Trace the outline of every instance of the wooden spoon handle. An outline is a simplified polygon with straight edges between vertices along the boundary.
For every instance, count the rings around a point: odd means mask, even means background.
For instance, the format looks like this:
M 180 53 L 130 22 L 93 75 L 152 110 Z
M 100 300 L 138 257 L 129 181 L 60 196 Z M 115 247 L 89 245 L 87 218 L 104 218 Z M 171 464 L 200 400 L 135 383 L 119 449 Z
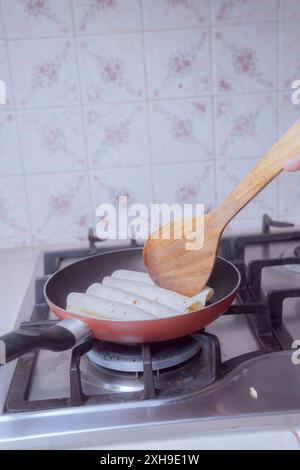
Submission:
M 220 206 L 214 211 L 221 226 L 225 227 L 234 216 L 249 202 L 268 184 L 283 170 L 283 163 L 287 160 L 293 157 L 300 152 L 300 120 L 298 120 L 271 148 L 228 196 Z

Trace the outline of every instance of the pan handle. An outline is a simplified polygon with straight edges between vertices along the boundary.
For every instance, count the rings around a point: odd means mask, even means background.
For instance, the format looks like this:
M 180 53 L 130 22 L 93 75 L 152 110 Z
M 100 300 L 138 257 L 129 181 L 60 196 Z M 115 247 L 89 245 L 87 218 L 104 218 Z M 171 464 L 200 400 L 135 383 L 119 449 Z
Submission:
M 34 349 L 44 349 L 52 351 L 61 351 L 69 349 L 75 346 L 80 341 L 90 336 L 91 335 L 91 331 L 85 323 L 77 319 L 70 317 L 59 322 L 50 328 L 40 329 L 34 328 L 15 331 L 6 334 L 0 338 L 0 365 L 5 364 L 25 353 Z

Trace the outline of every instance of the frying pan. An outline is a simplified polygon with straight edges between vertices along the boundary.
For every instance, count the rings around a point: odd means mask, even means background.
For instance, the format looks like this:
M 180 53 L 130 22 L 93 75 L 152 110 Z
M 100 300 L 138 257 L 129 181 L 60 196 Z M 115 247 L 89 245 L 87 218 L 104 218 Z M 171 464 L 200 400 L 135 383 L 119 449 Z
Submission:
M 235 299 L 240 282 L 240 273 L 234 265 L 222 258 L 217 258 L 214 268 L 209 280 L 208 285 L 213 288 L 215 293 L 210 304 L 198 311 L 173 317 L 157 319 L 133 321 L 121 321 L 81 317 L 65 310 L 67 295 L 71 292 L 85 292 L 89 285 L 95 282 L 100 282 L 106 276 L 111 275 L 116 269 L 129 269 L 139 271 L 145 271 L 142 248 L 130 248 L 130 249 L 108 252 L 89 257 L 74 263 L 58 271 L 49 278 L 44 289 L 45 298 L 51 310 L 61 321 L 54 326 L 43 330 L 34 328 L 10 333 L 0 338 L 0 364 L 2 348 L 2 363 L 7 362 L 29 350 L 36 348 L 48 349 L 57 351 L 71 348 L 79 341 L 88 336 L 101 340 L 112 342 L 129 344 L 159 342 L 173 339 L 193 333 L 205 327 L 216 319 L 226 311 Z

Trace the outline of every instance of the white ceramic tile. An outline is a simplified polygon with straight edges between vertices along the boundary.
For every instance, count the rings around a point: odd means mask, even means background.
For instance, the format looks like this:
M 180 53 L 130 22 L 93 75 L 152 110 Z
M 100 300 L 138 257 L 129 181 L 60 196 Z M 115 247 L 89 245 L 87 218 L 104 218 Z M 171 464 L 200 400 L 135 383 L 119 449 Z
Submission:
M 219 93 L 234 92 L 253 92 L 258 91 L 271 90 L 276 87 L 276 70 L 277 65 L 276 44 L 277 25 L 272 23 L 261 25 L 240 25 L 216 27 L 213 31 L 214 51 L 214 61 L 215 91 Z
M 279 0 L 280 2 L 280 19 L 287 21 L 300 20 L 300 4 L 299 0 Z
M 277 139 L 277 108 L 276 97 L 272 95 L 242 95 L 244 96 L 223 97 L 217 98 L 215 103 L 216 111 L 216 154 L 217 158 L 230 158 L 253 157 L 260 156 L 272 146 Z
M 88 239 L 88 229 L 81 231 L 81 233 L 66 232 L 54 234 L 49 234 L 45 233 L 39 234 L 33 234 L 33 244 L 37 246 L 42 245 L 40 246 L 51 245 L 67 245 L 70 247 L 72 244 L 77 246 L 85 242 L 85 247 Z
M 140 0 L 124 0 L 120 1 L 114 0 L 75 0 L 74 4 L 75 14 L 75 23 L 77 33 L 82 34 L 99 33 L 140 31 L 142 29 L 141 2 Z
M 142 35 L 133 33 L 131 34 L 99 36 L 96 41 L 95 37 L 91 37 L 78 40 L 79 57 L 79 61 L 83 92 L 83 98 L 85 103 L 92 104 L 99 102 L 133 101 L 143 99 L 145 95 L 144 62 L 142 44 Z
M 236 186 L 241 180 L 254 166 L 257 162 L 256 158 L 249 160 L 244 160 L 240 161 L 226 160 L 217 163 L 217 189 L 218 203 L 220 204 L 225 198 Z M 276 216 L 277 212 L 277 185 L 275 180 L 266 188 L 240 212 L 240 218 L 251 218 L 260 217 L 265 213 L 271 216 Z
M 279 131 L 280 135 L 287 131 L 300 117 L 300 104 L 297 105 L 292 103 L 291 97 L 293 92 L 288 92 L 280 95 L 279 100 L 280 103 L 279 108 Z
M 73 40 L 69 39 L 45 39 L 40 41 L 34 40 L 10 42 L 9 47 L 17 105 L 22 106 L 36 107 L 43 106 L 52 105 L 74 104 L 78 102 L 78 88 L 77 75 L 75 61 L 75 51 Z
M 280 214 L 283 219 L 293 221 L 294 216 L 299 216 L 300 214 L 299 206 L 300 198 L 300 171 L 293 173 L 289 173 L 285 172 L 280 175 L 279 180 L 279 201 L 280 206 L 279 208 Z
M 91 180 L 93 200 L 93 217 L 96 212 L 96 210 L 100 204 L 113 204 L 116 210 L 116 215 L 118 215 L 120 209 L 123 211 L 129 210 L 132 204 L 141 204 L 146 205 L 147 213 L 143 215 L 143 219 L 145 224 L 142 238 L 147 238 L 149 231 L 149 223 L 150 205 L 153 199 L 151 180 L 151 169 L 148 165 L 147 167 L 133 167 L 129 169 L 106 169 L 91 172 Z M 103 223 L 103 229 L 108 224 L 109 228 L 116 228 L 116 239 L 124 238 L 120 233 L 118 229 L 119 224 L 117 219 L 110 213 L 100 219 L 95 216 L 94 220 L 99 224 Z M 135 216 L 127 218 L 128 227 L 126 231 L 125 238 L 129 238 L 133 235 L 130 223 L 137 216 L 142 217 L 141 213 L 136 213 Z M 121 196 L 127 196 L 126 203 Z
M 215 205 L 214 163 L 207 161 L 196 163 L 158 165 L 154 166 L 154 179 L 155 201 L 158 203 L 166 203 L 170 204 L 174 203 L 187 204 L 204 204 L 205 208 L 205 212 L 209 212 Z
M 213 158 L 212 116 L 211 100 L 203 98 L 201 99 L 187 100 L 165 101 L 150 104 L 151 140 L 153 161 L 157 163 L 164 163 L 205 160 Z
M 241 233 L 246 234 L 250 232 L 257 232 L 261 231 L 262 227 L 262 216 L 254 218 L 246 218 L 242 215 L 244 214 L 239 214 L 234 217 L 234 218 L 228 225 L 225 230 L 224 233 L 225 236 L 230 236 L 236 233 Z
M 54 36 L 59 36 L 68 34 L 72 34 L 72 19 L 71 0 L 2 0 L 3 4 L 3 12 L 7 37 L 12 38 L 16 38 Z
M 119 203 L 119 196 L 128 196 L 128 205 L 136 203 L 150 204 L 152 202 L 153 198 L 151 186 L 151 170 L 149 166 L 144 167 L 132 167 L 129 172 L 128 169 L 115 168 L 113 169 L 95 170 L 91 171 L 91 180 L 93 199 L 93 210 L 95 211 L 99 204 L 104 203 L 108 203 L 113 204 L 117 207 Z
M 280 32 L 280 48 L 279 52 L 280 56 L 280 62 L 279 75 L 280 73 L 279 83 L 281 88 L 291 89 L 291 85 L 294 80 L 298 80 L 300 76 L 300 50 L 299 46 L 300 40 L 300 25 L 296 22 L 285 22 L 279 24 Z
M 184 97 L 206 94 L 211 90 L 211 72 L 209 50 L 209 38 L 208 29 L 202 28 L 198 30 L 158 32 L 152 33 L 146 33 L 145 37 L 148 78 L 148 90 L 150 98 L 161 98 Z
M 28 236 L 29 237 L 21 237 L 23 236 L 17 237 L 11 237 L 11 236 L 7 238 L 0 238 L 0 250 L 5 250 L 5 252 L 14 248 L 27 247 L 31 246 L 32 244 L 32 238 Z M 26 288 L 28 285 L 27 283 Z
M 144 25 L 146 30 L 159 30 L 185 28 L 194 28 L 209 23 L 209 0 L 143 0 L 144 20 Z
M 4 41 L 0 41 L 0 80 L 4 81 L 6 89 L 6 103 L 5 105 L 1 105 L 0 104 L 0 109 L 1 109 L 5 106 L 5 108 L 10 107 L 13 105 L 13 89 L 10 75 L 9 68 L 6 45 Z
M 212 0 L 213 17 L 213 21 L 219 23 L 245 23 L 271 21 L 277 19 L 277 0 Z
M 129 165 L 140 165 L 149 163 L 150 157 L 146 104 L 114 104 L 112 105 L 104 105 L 96 107 L 89 107 L 85 109 L 85 114 L 89 159 L 89 163 L 92 168 L 97 167 L 125 167 Z
M 0 238 L 13 237 L 22 237 L 30 235 L 29 221 L 28 216 L 28 209 L 26 201 L 26 196 L 24 180 L 23 176 L 4 176 L 0 178 Z
M 84 168 L 87 164 L 85 152 L 81 113 L 79 109 L 60 108 L 62 109 L 54 109 L 23 111 L 19 113 L 20 121 L 22 145 L 25 164 L 26 173 L 57 171 L 76 170 Z
M 73 233 L 85 233 L 91 222 L 90 215 L 90 206 L 87 177 L 85 173 L 56 173 L 45 175 L 31 175 L 27 177 L 30 203 L 30 210 L 33 228 L 33 233 L 36 238 L 58 234 L 62 234 L 66 232 Z
M 22 172 L 22 165 L 20 157 L 20 150 L 18 142 L 17 130 L 16 123 L 16 117 L 14 112 L 0 108 L 0 175 L 21 174 Z

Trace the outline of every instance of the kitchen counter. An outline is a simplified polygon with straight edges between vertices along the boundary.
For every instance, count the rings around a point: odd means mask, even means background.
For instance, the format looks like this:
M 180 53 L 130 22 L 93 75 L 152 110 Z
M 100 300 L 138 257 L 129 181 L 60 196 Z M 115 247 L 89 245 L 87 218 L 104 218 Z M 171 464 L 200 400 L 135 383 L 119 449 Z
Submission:
M 36 248 L 17 248 L 19 249 L 5 250 L 0 250 L 0 285 L 1 305 L 0 328 L 0 334 L 2 335 L 8 332 L 14 327 L 17 317 L 35 266 L 40 250 Z
M 22 302 L 26 294 L 27 289 L 34 272 L 38 260 L 42 252 L 54 250 L 66 249 L 66 245 L 49 245 L 40 247 L 27 247 L 12 249 L 0 250 L 0 285 L 1 305 L 0 328 L 0 335 L 4 334 L 9 331 L 14 327 Z M 86 243 L 74 245 L 68 245 L 67 248 L 77 248 L 81 246 L 86 246 Z

